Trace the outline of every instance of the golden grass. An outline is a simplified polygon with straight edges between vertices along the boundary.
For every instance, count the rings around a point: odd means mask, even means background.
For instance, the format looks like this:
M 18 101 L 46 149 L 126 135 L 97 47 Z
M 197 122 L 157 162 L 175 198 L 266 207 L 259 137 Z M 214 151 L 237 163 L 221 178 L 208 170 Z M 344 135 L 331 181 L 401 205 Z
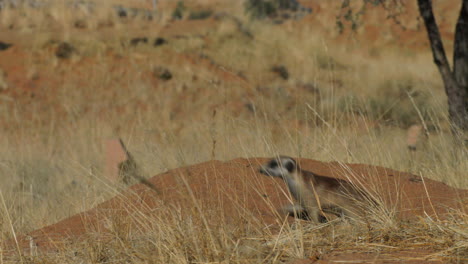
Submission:
M 110 3 L 100 8 L 93 20 L 82 12 L 72 12 L 61 2 L 40 11 L 26 8 L 2 11 L 1 27 L 11 26 L 22 36 L 32 36 L 29 71 L 48 76 L 65 76 L 46 107 L 34 101 L 29 105 L 9 104 L 1 108 L 0 116 L 10 127 L 0 130 L 0 171 L 2 200 L 5 204 L 0 211 L 1 238 L 11 238 L 13 233 L 24 233 L 90 208 L 114 195 L 115 187 L 105 182 L 103 174 L 103 139 L 121 137 L 148 177 L 170 169 L 213 159 L 226 160 L 238 157 L 272 156 L 277 153 L 323 160 L 380 165 L 421 175 L 461 188 L 468 188 L 468 151 L 451 136 L 448 127 L 445 97 L 441 82 L 429 52 L 401 53 L 397 50 L 378 50 L 378 57 L 346 45 L 337 45 L 314 33 L 313 28 L 295 28 L 293 23 L 282 27 L 243 20 L 256 38 L 250 39 L 237 29 L 233 21 L 223 20 L 205 30 L 202 39 L 187 32 L 187 38 L 169 38 L 170 44 L 157 49 L 147 46 L 132 47 L 120 44 L 154 26 L 150 37 L 158 36 L 172 9 L 163 10 L 161 16 L 150 22 L 120 20 L 108 11 Z M 172 210 L 163 216 L 151 215 L 145 220 L 129 218 L 114 219 L 115 233 L 107 242 L 92 239 L 66 248 L 61 253 L 31 257 L 25 256 L 24 262 L 39 263 L 107 262 L 152 263 L 266 262 L 272 263 L 324 254 L 334 249 L 370 251 L 431 248 L 436 252 L 432 257 L 464 262 L 467 258 L 466 212 L 454 212 L 454 219 L 443 222 L 427 219 L 412 223 L 401 223 L 392 218 L 376 219 L 370 224 L 353 225 L 339 221 L 316 226 L 298 220 L 293 227 L 285 223 L 278 235 L 258 227 L 256 219 L 249 219 L 249 223 L 214 226 L 200 224 L 206 216 L 204 211 L 195 211 L 191 220 Z M 407 151 L 405 129 L 411 124 L 421 122 L 418 111 L 430 126 L 430 137 L 422 139 L 415 153 Z M 52 39 L 71 42 L 79 51 L 69 63 L 56 59 L 46 44 Z M 157 81 L 144 77 L 161 65 L 174 72 L 174 79 L 167 82 Z M 275 65 L 285 65 L 291 78 L 284 81 L 269 70 Z M 89 22 L 87 31 L 80 33 L 73 26 L 76 21 L 84 18 Z M 150 232 L 134 229 L 133 221 L 143 221 Z M 240 4 L 233 4 L 235 13 L 242 17 Z M 123 57 L 121 62 L 109 56 L 108 52 Z M 226 80 L 221 73 L 226 73 L 234 79 Z M 81 63 L 87 70 L 77 72 Z

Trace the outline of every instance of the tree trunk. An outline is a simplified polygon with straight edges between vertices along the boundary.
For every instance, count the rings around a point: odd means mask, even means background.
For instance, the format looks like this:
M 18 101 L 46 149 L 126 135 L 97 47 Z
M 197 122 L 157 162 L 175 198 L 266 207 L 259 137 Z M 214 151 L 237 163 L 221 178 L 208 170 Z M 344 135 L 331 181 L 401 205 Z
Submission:
M 455 80 L 459 86 L 460 90 L 452 96 L 459 98 L 457 102 L 452 102 L 457 106 L 454 106 L 454 110 L 459 111 L 463 114 L 458 117 L 462 119 L 458 125 L 458 126 L 464 130 L 468 130 L 468 0 L 463 0 L 463 1 L 459 17 L 457 22 L 455 34 L 453 60 L 454 64 L 453 69 Z
M 468 22 L 468 0 L 463 0 L 462 9 L 457 23 L 454 50 L 454 72 L 451 71 L 442 42 L 438 27 L 436 23 L 432 8 L 432 4 L 431 0 L 418 0 L 419 11 L 424 21 L 430 42 L 435 64 L 436 64 L 442 77 L 446 93 L 448 98 L 449 116 L 453 129 L 458 128 L 464 130 L 468 130 L 468 94 L 467 90 L 468 68 L 468 25 L 465 23 Z

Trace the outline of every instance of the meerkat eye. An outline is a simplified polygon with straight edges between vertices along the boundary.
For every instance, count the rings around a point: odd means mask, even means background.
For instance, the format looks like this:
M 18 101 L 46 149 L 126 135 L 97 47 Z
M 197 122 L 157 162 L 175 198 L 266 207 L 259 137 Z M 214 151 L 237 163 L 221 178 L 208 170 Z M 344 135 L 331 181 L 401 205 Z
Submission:
M 274 169 L 278 167 L 278 162 L 276 160 L 272 160 L 269 165 L 270 168 Z
M 288 160 L 284 165 L 284 166 L 288 171 L 289 172 L 291 173 L 292 172 L 295 170 L 295 162 L 292 160 Z

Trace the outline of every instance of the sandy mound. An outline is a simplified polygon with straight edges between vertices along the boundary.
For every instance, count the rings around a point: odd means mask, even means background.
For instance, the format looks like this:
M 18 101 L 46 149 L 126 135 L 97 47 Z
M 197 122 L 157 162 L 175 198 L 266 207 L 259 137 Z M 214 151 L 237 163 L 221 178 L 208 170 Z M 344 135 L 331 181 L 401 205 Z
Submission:
M 163 215 L 168 209 L 179 210 L 185 214 L 207 213 L 210 222 L 222 219 L 226 222 L 250 221 L 258 218 L 258 225 L 277 227 L 279 223 L 274 209 L 288 203 L 288 197 L 284 184 L 281 180 L 258 173 L 258 165 L 268 160 L 264 158 L 252 158 L 250 159 L 236 159 L 228 162 L 212 161 L 174 170 L 153 177 L 148 181 L 158 188 L 158 193 L 143 184 L 134 185 L 114 198 L 99 205 L 95 208 L 63 220 L 57 223 L 32 232 L 28 235 L 39 249 L 49 249 L 58 248 L 65 243 L 85 237 L 91 232 L 101 234 L 110 233 L 109 221 L 123 215 L 138 219 L 141 214 L 149 213 Z M 468 190 L 455 189 L 443 183 L 380 167 L 358 164 L 350 164 L 328 163 L 305 159 L 299 161 L 303 168 L 321 175 L 362 181 L 363 185 L 380 194 L 387 205 L 398 210 L 399 216 L 406 219 L 418 216 L 447 217 L 450 210 L 461 209 L 468 196 Z M 27 251 L 31 245 L 26 235 L 18 239 L 22 249 Z

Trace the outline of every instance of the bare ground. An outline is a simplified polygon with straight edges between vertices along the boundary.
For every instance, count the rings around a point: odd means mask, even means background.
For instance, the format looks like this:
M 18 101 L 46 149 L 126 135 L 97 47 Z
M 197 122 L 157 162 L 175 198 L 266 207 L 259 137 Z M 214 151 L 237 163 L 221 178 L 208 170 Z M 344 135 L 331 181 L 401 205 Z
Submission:
M 272 234 L 280 232 L 284 217 L 276 213 L 275 209 L 289 203 L 290 199 L 281 180 L 269 177 L 258 173 L 258 165 L 266 161 L 265 157 L 264 158 L 237 159 L 227 162 L 213 161 L 174 170 L 153 177 L 148 181 L 158 189 L 153 189 L 143 184 L 134 185 L 112 199 L 99 205 L 92 209 L 65 219 L 55 224 L 39 229 L 19 238 L 19 248 L 26 253 L 30 250 L 30 237 L 41 253 L 64 249 L 69 244 L 93 237 L 104 241 L 113 234 L 112 223 L 123 216 L 128 216 L 135 220 L 136 225 L 141 224 L 138 220 L 140 214 L 156 214 L 161 216 L 167 214 L 167 210 L 176 210 L 186 217 L 203 212 L 210 226 L 234 224 L 247 221 L 257 221 L 247 224 L 269 229 Z M 468 190 L 457 189 L 436 181 L 380 167 L 358 164 L 327 163 L 301 158 L 300 162 L 304 169 L 312 171 L 317 174 L 345 179 L 355 182 L 359 179 L 367 190 L 374 192 L 383 200 L 388 212 L 396 212 L 395 216 L 403 222 L 420 221 L 421 218 L 432 218 L 441 221 L 453 217 L 458 210 L 466 212 L 467 208 Z M 380 251 L 371 250 L 367 252 L 357 248 L 336 249 L 319 256 L 311 256 L 309 262 L 326 263 L 349 259 L 375 263 L 399 262 L 403 259 L 409 263 L 426 263 L 427 259 L 434 251 L 429 246 L 416 249 L 407 249 L 403 247 L 383 245 Z M 441 259 L 436 258 L 432 260 L 441 263 Z

